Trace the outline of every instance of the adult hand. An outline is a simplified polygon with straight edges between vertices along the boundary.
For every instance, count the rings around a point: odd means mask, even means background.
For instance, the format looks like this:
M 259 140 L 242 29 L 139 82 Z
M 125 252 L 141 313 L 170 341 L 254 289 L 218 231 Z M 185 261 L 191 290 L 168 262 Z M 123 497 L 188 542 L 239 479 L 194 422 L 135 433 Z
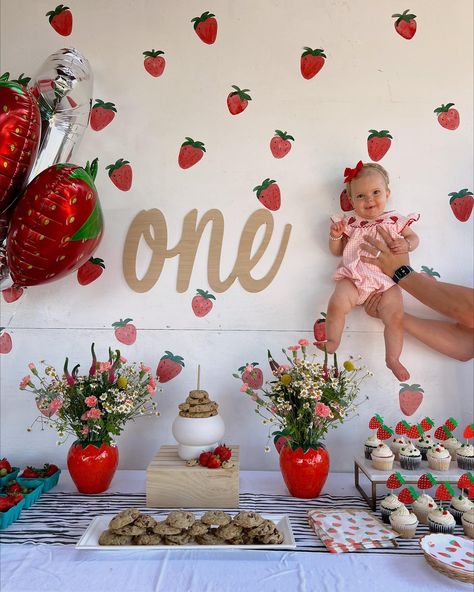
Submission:
M 378 292 L 372 292 L 368 297 L 364 303 L 364 308 L 366 313 L 370 316 L 375 318 L 379 318 L 378 306 L 382 297 L 382 293 Z
M 384 273 L 390 277 L 392 277 L 394 273 L 400 266 L 409 264 L 409 260 L 408 253 L 392 253 L 391 248 L 394 241 L 390 236 L 388 232 L 382 228 L 378 226 L 377 231 L 379 235 L 378 239 L 368 236 L 364 236 L 366 243 L 362 244 L 362 249 L 374 256 L 372 257 L 360 256 L 361 261 L 375 265 Z

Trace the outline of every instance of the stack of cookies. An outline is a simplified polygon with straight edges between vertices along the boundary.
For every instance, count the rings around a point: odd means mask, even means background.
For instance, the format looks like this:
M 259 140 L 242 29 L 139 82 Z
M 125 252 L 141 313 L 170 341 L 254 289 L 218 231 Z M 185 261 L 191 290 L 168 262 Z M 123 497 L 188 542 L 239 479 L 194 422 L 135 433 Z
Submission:
M 184 403 L 179 405 L 179 415 L 183 417 L 196 418 L 205 418 L 217 415 L 218 413 L 218 404 L 215 402 L 210 400 L 207 391 L 203 390 L 191 390 Z
M 136 508 L 130 508 L 121 512 L 110 521 L 109 526 L 99 537 L 99 545 L 111 546 L 128 545 L 184 545 L 195 542 L 200 545 L 214 545 L 279 544 L 283 543 L 284 538 L 273 521 L 265 519 L 259 514 L 255 512 L 242 511 L 232 518 L 229 514 L 221 510 L 213 510 L 205 512 L 199 520 L 193 513 L 188 511 L 173 511 L 162 521 L 157 521 L 151 515 L 141 514 Z

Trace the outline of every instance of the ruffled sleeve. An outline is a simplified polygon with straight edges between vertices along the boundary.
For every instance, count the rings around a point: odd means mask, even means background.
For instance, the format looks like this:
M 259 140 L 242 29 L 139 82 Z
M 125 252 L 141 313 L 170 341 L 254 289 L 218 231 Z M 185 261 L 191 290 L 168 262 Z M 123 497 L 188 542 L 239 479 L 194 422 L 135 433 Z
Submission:
M 395 225 L 396 233 L 401 234 L 403 230 L 410 226 L 414 222 L 418 221 L 420 217 L 420 213 L 410 213 L 405 216 L 401 215 L 397 213 L 396 215 L 398 219 L 396 220 Z

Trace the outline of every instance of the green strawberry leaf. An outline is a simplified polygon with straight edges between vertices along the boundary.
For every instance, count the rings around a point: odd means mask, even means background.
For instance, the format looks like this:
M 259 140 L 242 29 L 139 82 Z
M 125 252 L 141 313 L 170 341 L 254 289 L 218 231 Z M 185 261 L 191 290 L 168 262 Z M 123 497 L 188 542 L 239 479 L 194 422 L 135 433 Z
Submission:
M 72 241 L 83 240 L 91 239 L 97 237 L 103 230 L 103 219 L 102 212 L 98 200 L 95 205 L 93 210 L 88 218 L 82 226 L 71 238 Z

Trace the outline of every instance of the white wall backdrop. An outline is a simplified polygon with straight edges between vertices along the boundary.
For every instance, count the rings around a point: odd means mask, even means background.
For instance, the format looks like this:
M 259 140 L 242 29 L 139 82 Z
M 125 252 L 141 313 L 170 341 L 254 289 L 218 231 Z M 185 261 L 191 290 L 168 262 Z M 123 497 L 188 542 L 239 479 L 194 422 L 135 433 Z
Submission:
M 107 230 L 96 255 L 105 260 L 106 271 L 95 283 L 80 287 L 74 273 L 61 280 L 29 289 L 19 301 L 1 304 L 1 322 L 13 339 L 13 351 L 1 357 L 1 454 L 18 466 L 51 461 L 65 467 L 66 447 L 57 447 L 54 430 L 25 432 L 35 415 L 33 396 L 17 389 L 30 361 L 45 360 L 60 368 L 66 356 L 88 368 L 91 341 L 104 358 L 109 345 L 119 347 L 111 323 L 129 316 L 139 331 L 135 345 L 121 347 L 125 357 L 155 366 L 166 349 L 185 357 L 185 369 L 158 394 L 161 418 L 145 418 L 127 426 L 119 440 L 121 468 L 145 468 L 160 444 L 173 442 L 171 427 L 178 405 L 195 386 L 197 364 L 201 364 L 202 385 L 217 402 L 226 425 L 225 441 L 240 444 L 243 469 L 277 469 L 277 452 L 264 453 L 267 431 L 231 373 L 245 362 L 257 360 L 266 371 L 266 348 L 276 352 L 303 337 L 311 338 L 314 319 L 324 309 L 332 289 L 331 276 L 338 262 L 327 250 L 328 215 L 338 211 L 343 169 L 367 158 L 368 129 L 388 129 L 394 137 L 391 148 L 381 161 L 391 174 L 391 207 L 403 213 L 418 211 L 422 216 L 414 228 L 422 242 L 412 257 L 413 267 L 433 266 L 444 281 L 472 285 L 473 255 L 472 219 L 462 224 L 450 211 L 448 193 L 473 186 L 473 84 L 472 1 L 456 0 L 447 8 L 441 0 L 415 0 L 409 4 L 417 16 L 418 32 L 409 42 L 395 32 L 392 15 L 406 9 L 400 1 L 285 0 L 195 0 L 85 0 L 68 2 L 75 20 L 71 36 L 59 37 L 44 15 L 56 5 L 48 0 L 1 0 L 1 72 L 34 75 L 48 55 L 62 47 L 75 47 L 89 59 L 94 73 L 94 97 L 114 102 L 118 112 L 113 122 L 99 133 L 88 129 L 73 159 L 78 165 L 99 156 L 98 188 Z M 169 249 L 179 240 L 184 215 L 196 207 L 200 217 L 211 208 L 218 208 L 226 219 L 220 277 L 226 277 L 234 264 L 242 228 L 249 215 L 261 207 L 252 189 L 267 177 L 277 180 L 282 192 L 282 207 L 272 214 L 275 226 L 269 248 L 252 275 L 263 276 L 275 258 L 285 224 L 292 224 L 290 241 L 278 274 L 266 290 L 249 294 L 237 282 L 217 296 L 212 313 L 200 319 L 194 315 L 190 304 L 197 288 L 209 289 L 207 277 L 208 228 L 200 243 L 188 291 L 176 291 L 177 258 L 167 260 L 158 282 L 147 293 L 137 294 L 126 284 L 122 270 L 123 249 L 130 222 L 141 209 L 159 208 L 167 220 Z M 370 416 L 377 411 L 393 426 L 402 418 L 398 403 L 399 384 L 385 367 L 382 324 L 356 309 L 348 318 L 339 356 L 360 355 L 375 375 L 363 388 L 369 398 L 359 416 L 328 436 L 333 469 L 351 470 L 353 450 L 362 449 Z M 444 358 L 407 337 L 402 360 L 411 371 L 411 382 L 422 384 L 425 400 L 411 422 L 429 415 L 439 424 L 452 415 L 465 425 L 473 415 L 473 365 Z M 303 47 L 323 48 L 327 56 L 324 68 L 310 81 L 301 77 L 299 62 Z M 217 15 L 219 27 L 216 43 L 207 46 L 196 36 L 190 20 L 207 10 Z M 184 171 L 177 164 L 179 148 L 186 136 L 205 142 L 206 154 L 198 164 Z M 121 157 L 133 166 L 133 186 L 127 193 L 116 189 L 104 168 Z M 241 115 L 231 116 L 225 100 L 233 85 L 249 89 L 253 100 Z M 295 138 L 291 152 L 279 161 L 272 156 L 268 145 L 275 129 L 286 130 Z M 143 50 L 162 49 L 167 63 L 163 75 L 154 79 L 143 69 Z M 462 121 L 454 132 L 439 126 L 433 109 L 454 102 Z M 406 296 L 407 311 L 436 319 L 436 315 Z

